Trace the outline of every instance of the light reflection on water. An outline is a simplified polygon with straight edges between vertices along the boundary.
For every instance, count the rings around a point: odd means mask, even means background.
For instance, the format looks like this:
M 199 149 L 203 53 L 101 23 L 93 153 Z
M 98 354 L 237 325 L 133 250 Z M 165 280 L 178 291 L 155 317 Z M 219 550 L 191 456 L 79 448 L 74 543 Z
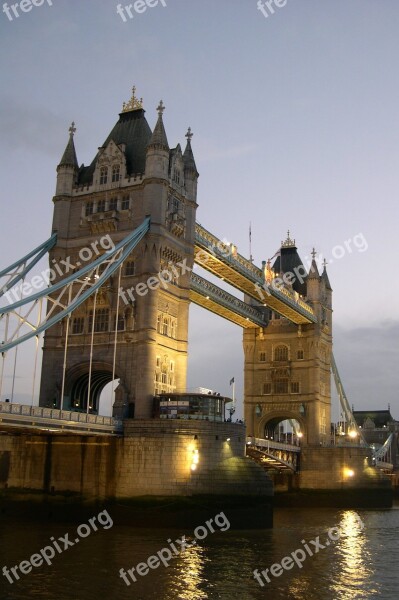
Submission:
M 12 585 L 0 574 L 0 600 L 97 600 L 102 598 L 124 600 L 263 600 L 267 598 L 291 600 L 367 600 L 378 598 L 385 600 L 396 600 L 399 587 L 399 574 L 397 554 L 397 543 L 399 532 L 399 510 L 385 511 L 359 511 L 364 524 L 363 530 L 355 511 L 292 509 L 276 511 L 274 530 L 243 532 L 225 532 L 211 535 L 173 559 L 168 569 L 161 566 L 128 587 L 119 576 L 120 568 L 130 569 L 165 547 L 168 536 L 174 540 L 190 532 L 138 530 L 130 527 L 117 527 L 97 532 L 56 558 L 52 566 L 39 568 Z M 28 558 L 47 544 L 51 536 L 57 537 L 75 529 L 69 524 L 53 524 L 23 523 L 17 520 L 0 523 L 0 571 L 3 565 L 13 566 Z M 253 569 L 265 570 L 304 545 L 319 536 L 323 545 L 328 538 L 328 530 L 332 527 L 340 527 L 342 532 L 338 540 L 311 556 L 307 556 L 301 568 L 297 566 L 261 586 L 253 579 Z

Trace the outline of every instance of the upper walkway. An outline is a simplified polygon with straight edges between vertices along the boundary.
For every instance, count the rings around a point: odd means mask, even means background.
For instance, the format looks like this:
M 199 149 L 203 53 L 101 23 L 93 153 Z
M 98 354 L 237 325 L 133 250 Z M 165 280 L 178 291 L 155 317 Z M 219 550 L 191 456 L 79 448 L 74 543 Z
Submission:
M 313 308 L 302 299 L 296 292 L 281 285 L 265 285 L 265 279 L 262 270 L 238 253 L 234 245 L 223 242 L 203 227 L 197 223 L 195 229 L 195 238 L 194 259 L 197 264 L 217 276 L 242 292 L 297 324 L 315 323 L 317 320 Z

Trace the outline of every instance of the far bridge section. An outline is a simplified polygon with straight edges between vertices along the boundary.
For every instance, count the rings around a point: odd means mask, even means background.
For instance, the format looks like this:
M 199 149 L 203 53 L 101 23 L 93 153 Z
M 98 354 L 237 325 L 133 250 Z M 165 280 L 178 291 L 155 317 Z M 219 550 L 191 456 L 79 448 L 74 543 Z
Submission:
M 26 431 L 26 433 L 69 433 L 81 435 L 111 435 L 122 434 L 123 428 L 122 421 L 109 417 L 79 412 L 34 406 L 29 406 L 6 402 L 0 402 L 0 433 L 14 432 L 17 428 L 19 433 Z
M 279 473 L 287 472 L 296 473 L 299 469 L 299 465 L 300 447 L 298 446 L 276 442 L 272 440 L 249 437 L 247 439 L 247 455 L 267 470 L 277 471 Z
M 190 300 L 196 304 L 244 328 L 266 327 L 268 323 L 266 315 L 259 309 L 250 305 L 196 274 L 192 272 L 191 280 Z
M 261 269 L 257 267 L 250 261 L 238 253 L 234 245 L 224 243 L 196 222 L 195 234 L 194 261 L 199 265 L 249 296 L 298 325 L 318 322 L 313 308 L 300 298 L 298 294 L 284 287 L 270 285 L 266 288 L 264 275 Z

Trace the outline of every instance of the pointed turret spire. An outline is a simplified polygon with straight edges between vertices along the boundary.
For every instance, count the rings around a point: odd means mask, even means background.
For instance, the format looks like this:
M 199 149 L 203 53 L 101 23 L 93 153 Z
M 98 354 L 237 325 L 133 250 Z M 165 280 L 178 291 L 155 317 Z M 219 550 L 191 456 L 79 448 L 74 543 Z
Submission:
M 191 127 L 189 127 L 186 135 L 187 141 L 186 147 L 183 155 L 183 159 L 185 168 L 185 171 L 190 171 L 194 172 L 197 177 L 198 173 L 196 166 L 194 156 L 192 151 L 191 142 L 193 135 Z
M 58 166 L 71 166 L 77 169 L 79 168 L 74 142 L 74 134 L 76 131 L 75 123 L 73 121 L 69 130 L 69 139 L 63 155 L 61 160 Z
M 165 107 L 162 100 L 161 100 L 157 108 L 158 114 L 158 119 L 147 148 L 151 147 L 158 148 L 164 150 L 169 151 L 169 147 L 167 138 L 166 133 L 163 122 L 163 114 Z
M 320 276 L 315 258 L 316 258 L 317 253 L 313 247 L 312 253 L 312 257 L 313 257 L 310 269 L 308 276 L 308 279 L 319 279 Z
M 322 279 L 324 281 L 326 289 L 331 290 L 332 290 L 328 275 L 326 269 L 327 262 L 325 259 L 323 265 Z

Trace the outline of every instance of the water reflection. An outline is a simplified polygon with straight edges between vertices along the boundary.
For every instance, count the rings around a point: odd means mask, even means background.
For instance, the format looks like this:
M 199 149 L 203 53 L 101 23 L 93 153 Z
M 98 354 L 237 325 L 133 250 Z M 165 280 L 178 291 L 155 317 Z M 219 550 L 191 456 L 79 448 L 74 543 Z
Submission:
M 341 532 L 340 538 L 335 545 L 335 565 L 333 582 L 331 587 L 340 599 L 345 600 L 352 600 L 355 598 L 371 598 L 378 595 L 378 589 L 373 581 L 375 570 L 372 565 L 372 556 L 367 546 L 365 524 L 359 515 L 354 510 L 347 510 L 342 513 L 342 517 L 339 525 Z M 358 590 L 362 590 L 361 594 Z
M 182 600 L 199 600 L 208 598 L 208 595 L 199 587 L 206 582 L 203 576 L 204 566 L 207 561 L 205 549 L 197 544 L 185 549 L 186 550 L 180 554 L 175 566 L 174 572 L 168 583 L 169 591 L 172 597 Z

